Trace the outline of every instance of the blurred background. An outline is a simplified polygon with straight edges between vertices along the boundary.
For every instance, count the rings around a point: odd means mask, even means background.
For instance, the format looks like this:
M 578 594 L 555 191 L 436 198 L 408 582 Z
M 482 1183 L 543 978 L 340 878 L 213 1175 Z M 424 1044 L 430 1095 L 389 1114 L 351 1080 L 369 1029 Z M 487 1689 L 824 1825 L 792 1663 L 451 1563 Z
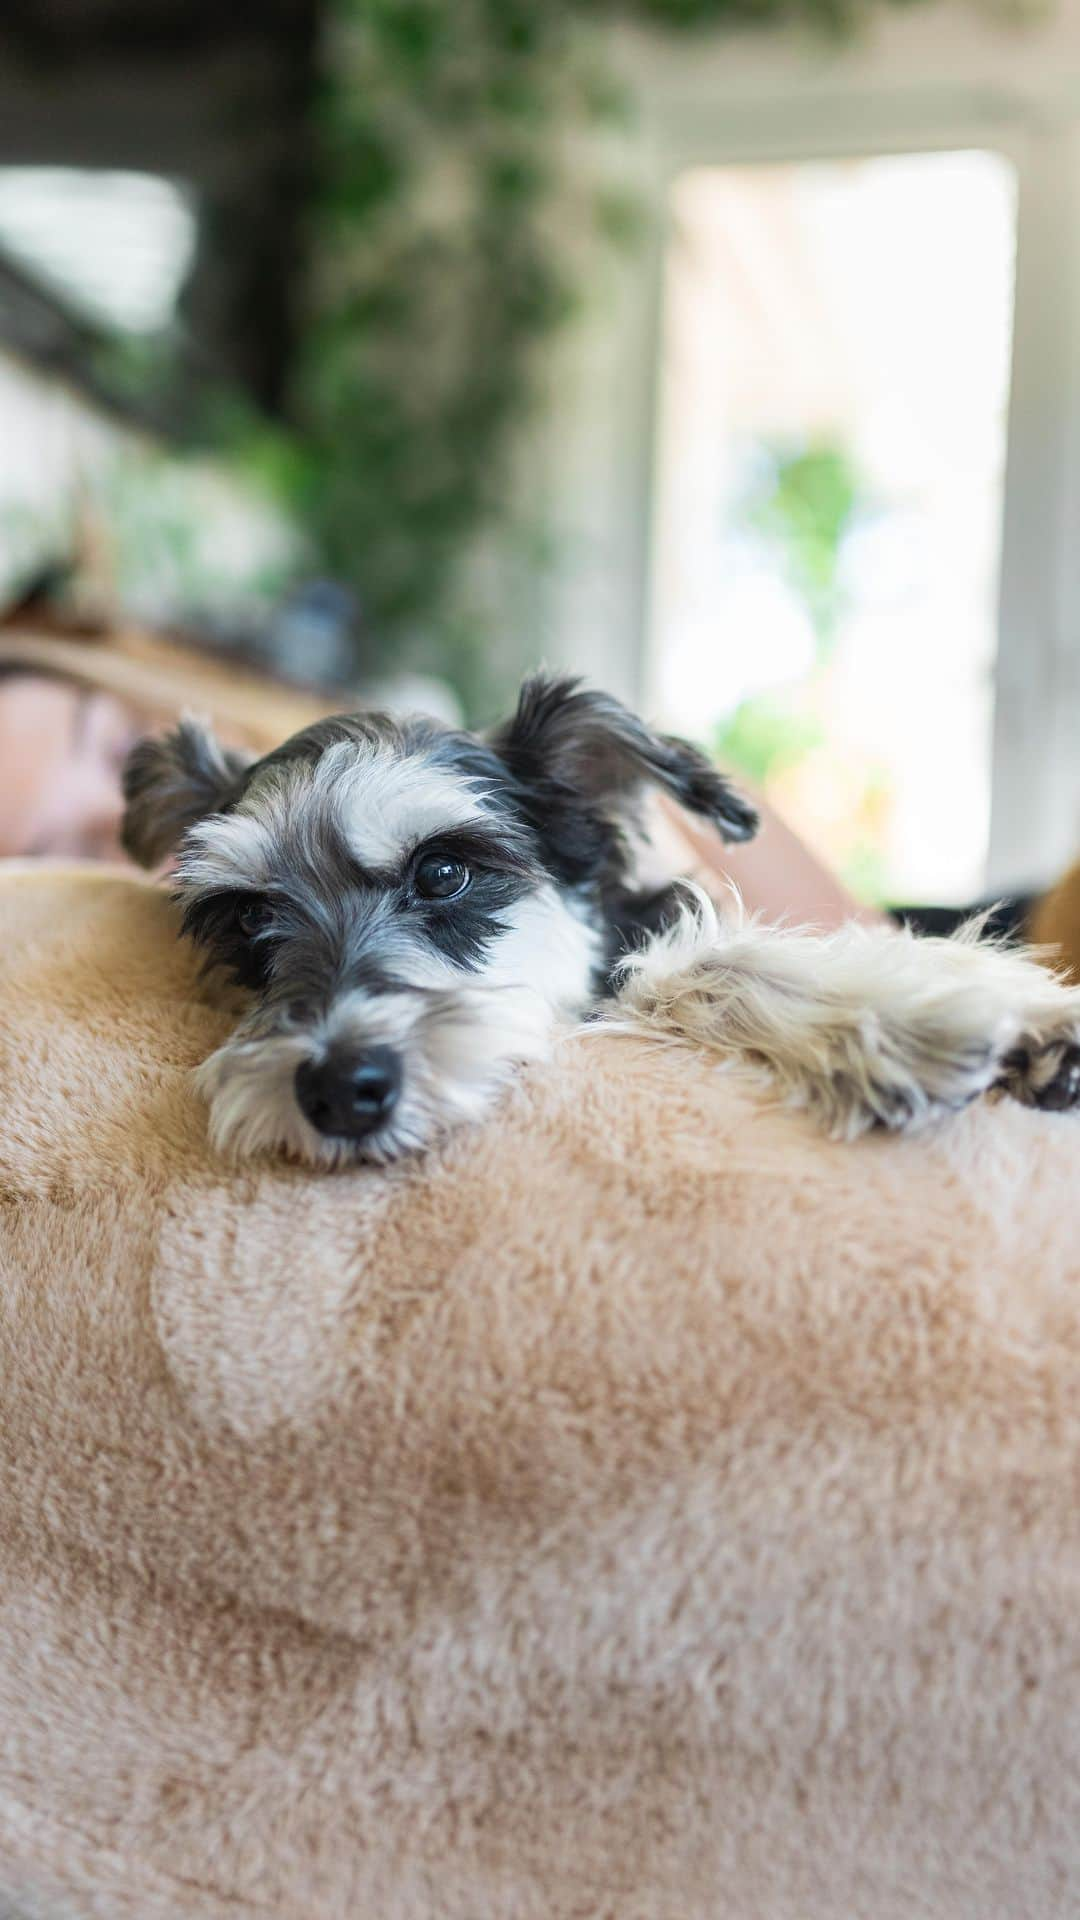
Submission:
M 496 716 L 523 670 L 539 661 L 588 673 L 753 779 L 863 900 L 957 901 L 1045 880 L 1080 840 L 1080 3 L 1040 6 L 825 0 L 280 0 L 230 10 L 207 0 L 7 0 L 0 21 L 0 619 L 18 633 L 161 632 L 310 689 L 369 687 L 421 675 L 432 702 L 478 723 Z

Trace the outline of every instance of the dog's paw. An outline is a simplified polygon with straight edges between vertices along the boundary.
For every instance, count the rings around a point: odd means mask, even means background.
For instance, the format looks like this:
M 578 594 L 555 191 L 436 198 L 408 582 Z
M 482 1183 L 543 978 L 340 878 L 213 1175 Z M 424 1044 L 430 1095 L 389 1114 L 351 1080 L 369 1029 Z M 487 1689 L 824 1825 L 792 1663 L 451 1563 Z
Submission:
M 812 1113 L 833 1137 L 852 1139 L 872 1128 L 908 1133 L 959 1111 L 995 1088 L 1031 1107 L 1049 1111 L 1080 1110 L 1080 989 L 1058 980 L 1028 953 L 980 941 L 976 922 L 951 939 L 916 937 L 849 924 L 826 936 L 766 927 L 753 921 L 721 922 L 709 906 L 677 923 L 626 964 L 611 1024 L 663 1032 L 763 1067 L 786 1100 Z
M 1058 1113 L 1080 1108 L 1080 990 L 1043 968 L 1032 953 L 976 944 L 961 946 L 956 957 L 962 962 L 956 984 L 966 990 L 966 1006 L 979 1013 L 991 1038 L 993 1064 L 989 1084 L 1030 1108 Z
M 1022 1046 L 1014 1050 L 1004 1061 L 1000 1084 L 1013 1097 L 1025 1104 L 1046 1111 L 1066 1111 L 1080 1106 L 1080 1032 L 1036 1047 Z

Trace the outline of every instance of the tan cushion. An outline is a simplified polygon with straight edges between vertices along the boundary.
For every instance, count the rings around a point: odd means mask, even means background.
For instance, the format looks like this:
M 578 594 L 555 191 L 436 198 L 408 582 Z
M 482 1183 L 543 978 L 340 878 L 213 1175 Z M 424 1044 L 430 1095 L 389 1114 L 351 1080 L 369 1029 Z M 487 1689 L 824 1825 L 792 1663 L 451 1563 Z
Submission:
M 493 1121 L 418 1164 L 324 1176 L 271 1162 L 235 1172 L 213 1159 L 187 1075 L 221 1030 L 158 894 L 125 876 L 20 874 L 0 886 L 0 1913 L 35 1918 L 298 1920 L 1056 1920 L 1080 1911 L 1080 1121 L 985 1104 L 919 1141 L 830 1145 L 703 1057 L 630 1039 L 588 1036 L 525 1077 Z

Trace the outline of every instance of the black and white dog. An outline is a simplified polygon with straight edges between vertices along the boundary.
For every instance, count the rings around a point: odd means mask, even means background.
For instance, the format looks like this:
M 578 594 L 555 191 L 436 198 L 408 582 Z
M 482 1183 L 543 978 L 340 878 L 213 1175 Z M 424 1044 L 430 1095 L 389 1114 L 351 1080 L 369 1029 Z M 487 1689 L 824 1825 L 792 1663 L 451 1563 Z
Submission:
M 527 681 L 513 717 L 484 739 L 431 722 L 360 713 L 323 720 L 252 763 L 191 721 L 135 747 L 126 770 L 125 846 L 147 867 L 172 858 L 183 929 L 252 996 L 230 1040 L 199 1069 L 216 1145 L 241 1155 L 279 1148 L 312 1162 L 388 1161 L 484 1114 L 516 1065 L 547 1052 L 558 1029 L 600 1011 L 607 1023 L 694 1042 L 765 1066 L 784 1093 L 847 1138 L 874 1124 L 904 1129 L 999 1086 L 1029 1104 L 1060 1108 L 1080 1102 L 1080 996 L 1025 956 L 966 937 L 944 941 L 854 925 L 828 936 L 768 928 L 734 913 L 727 919 L 680 883 L 641 892 L 632 879 L 647 789 L 660 788 L 734 842 L 749 839 L 758 825 L 753 807 L 688 743 L 655 734 L 614 699 L 565 678 Z

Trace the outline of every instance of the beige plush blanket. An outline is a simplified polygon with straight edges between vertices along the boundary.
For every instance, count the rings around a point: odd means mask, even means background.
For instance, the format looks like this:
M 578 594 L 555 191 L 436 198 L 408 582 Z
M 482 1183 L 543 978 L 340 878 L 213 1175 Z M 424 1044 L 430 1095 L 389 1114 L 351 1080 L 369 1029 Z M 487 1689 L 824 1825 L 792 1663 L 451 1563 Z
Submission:
M 220 1032 L 158 894 L 128 878 L 23 875 L 0 882 L 0 1908 L 12 1920 L 912 1920 L 1074 1920 L 1080 1900 L 1080 1121 L 989 1103 L 917 1141 L 830 1145 L 703 1057 L 612 1035 L 571 1041 L 553 1065 L 528 1073 L 494 1121 L 421 1164 L 324 1176 L 272 1163 L 235 1172 L 211 1158 L 187 1073 Z

